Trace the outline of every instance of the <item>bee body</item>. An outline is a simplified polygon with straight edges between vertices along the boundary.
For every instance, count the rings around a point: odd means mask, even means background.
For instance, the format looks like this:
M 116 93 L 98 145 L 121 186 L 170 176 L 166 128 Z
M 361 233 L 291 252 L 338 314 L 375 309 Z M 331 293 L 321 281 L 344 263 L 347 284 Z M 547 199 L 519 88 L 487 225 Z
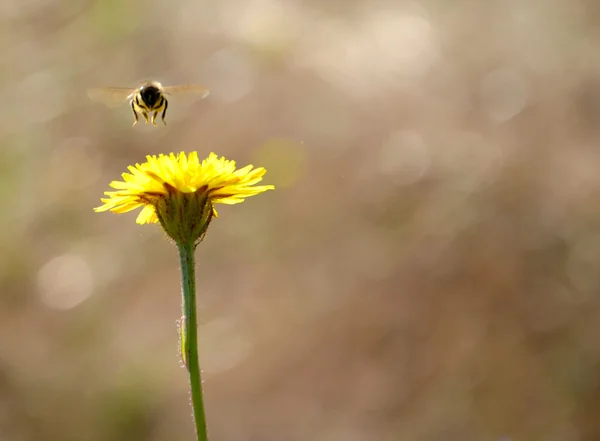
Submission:
M 156 119 L 160 113 L 163 122 L 166 126 L 165 118 L 168 106 L 168 102 L 166 95 L 186 93 L 191 93 L 202 96 L 201 98 L 208 96 L 209 90 L 202 86 L 198 85 L 188 85 L 164 87 L 157 81 L 147 81 L 137 88 L 133 89 L 129 88 L 113 87 L 108 88 L 92 89 L 88 90 L 88 95 L 92 100 L 102 102 L 110 107 L 114 107 L 118 106 L 129 99 L 131 108 L 134 115 L 134 121 L 133 126 L 137 125 L 140 115 L 145 119 L 146 124 L 150 123 L 156 126 Z
M 156 117 L 162 112 L 161 118 L 164 124 L 166 125 L 165 117 L 168 106 L 168 100 L 165 98 L 162 86 L 157 82 L 148 82 L 141 86 L 133 95 L 131 99 L 131 105 L 135 120 L 133 125 L 135 126 L 138 121 L 138 115 L 142 114 L 147 124 L 149 121 L 154 125 L 156 125 Z

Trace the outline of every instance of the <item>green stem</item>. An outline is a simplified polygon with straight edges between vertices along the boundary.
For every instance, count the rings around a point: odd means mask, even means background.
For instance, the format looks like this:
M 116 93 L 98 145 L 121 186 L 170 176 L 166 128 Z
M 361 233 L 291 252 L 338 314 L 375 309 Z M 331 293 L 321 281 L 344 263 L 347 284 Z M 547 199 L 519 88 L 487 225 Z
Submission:
M 183 329 L 181 351 L 189 373 L 193 412 L 195 423 L 197 438 L 198 441 L 208 441 L 206 422 L 204 407 L 201 376 L 198 359 L 198 348 L 196 302 L 195 275 L 195 257 L 194 255 L 195 247 L 193 243 L 191 244 L 178 244 L 181 265 L 182 285 L 182 293 L 183 301 L 182 306 L 184 318 L 182 321 Z

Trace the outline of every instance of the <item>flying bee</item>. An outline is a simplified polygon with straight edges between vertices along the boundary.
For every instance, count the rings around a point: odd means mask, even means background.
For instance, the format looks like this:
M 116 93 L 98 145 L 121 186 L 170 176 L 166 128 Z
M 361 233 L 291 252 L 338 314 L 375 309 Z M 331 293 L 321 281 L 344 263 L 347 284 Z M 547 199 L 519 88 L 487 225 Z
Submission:
M 163 87 L 158 81 L 146 81 L 137 88 L 111 87 L 88 89 L 88 97 L 94 101 L 102 103 L 112 108 L 117 107 L 124 104 L 128 99 L 134 115 L 134 127 L 138 122 L 138 116 L 141 115 L 145 118 L 146 124 L 151 123 L 156 126 L 156 118 L 160 114 L 163 122 L 166 126 L 165 118 L 168 106 L 167 96 L 179 94 L 192 94 L 198 96 L 202 99 L 209 95 L 209 90 L 202 86 L 193 84 Z

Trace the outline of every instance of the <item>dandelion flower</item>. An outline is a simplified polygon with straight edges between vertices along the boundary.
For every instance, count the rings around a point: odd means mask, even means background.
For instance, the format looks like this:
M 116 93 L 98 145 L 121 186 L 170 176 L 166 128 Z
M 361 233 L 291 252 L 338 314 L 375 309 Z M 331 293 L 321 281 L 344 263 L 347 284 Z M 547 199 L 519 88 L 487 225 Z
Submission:
M 218 216 L 213 204 L 235 204 L 243 202 L 246 198 L 274 188 L 272 185 L 255 186 L 267 171 L 263 168 L 255 168 L 251 165 L 237 169 L 235 161 L 228 160 L 213 153 L 201 162 L 196 152 L 192 152 L 187 155 L 182 152 L 177 155 L 173 153 L 167 155 L 147 156 L 147 162 L 128 167 L 129 173 L 122 173 L 123 181 L 113 181 L 109 185 L 117 191 L 105 191 L 106 198 L 101 199 L 104 205 L 93 209 L 97 212 L 108 211 L 123 213 L 142 208 L 136 220 L 138 224 L 160 223 L 170 237 L 179 243 L 201 240 L 213 216 Z
M 142 208 L 136 220 L 138 224 L 160 223 L 164 230 L 177 243 L 181 266 L 182 302 L 182 316 L 179 324 L 181 357 L 189 373 L 193 413 L 198 441 L 208 441 L 201 377 L 197 349 L 198 344 L 196 306 L 195 263 L 194 250 L 204 235 L 212 218 L 217 215 L 213 204 L 235 204 L 243 202 L 246 198 L 274 188 L 270 185 L 257 186 L 266 172 L 265 168 L 253 168 L 252 164 L 237 170 L 234 162 L 212 153 L 201 163 L 195 151 L 187 155 L 183 151 L 177 155 L 173 153 L 168 155 L 148 156 L 145 163 L 128 167 L 129 173 L 122 173 L 123 181 L 114 181 L 109 184 L 115 191 L 105 191 L 106 198 L 101 199 L 104 205 L 93 209 L 98 212 L 107 211 L 123 213 Z

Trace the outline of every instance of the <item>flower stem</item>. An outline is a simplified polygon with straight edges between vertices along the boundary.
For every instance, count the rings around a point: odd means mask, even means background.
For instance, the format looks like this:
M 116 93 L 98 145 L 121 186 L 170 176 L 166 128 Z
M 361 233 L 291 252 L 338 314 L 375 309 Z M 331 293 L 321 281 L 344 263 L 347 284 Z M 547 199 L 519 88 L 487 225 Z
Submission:
M 182 330 L 181 354 L 189 373 L 192 403 L 197 439 L 199 441 L 208 441 L 206 422 L 203 399 L 202 382 L 198 359 L 198 348 L 196 302 L 195 275 L 195 247 L 194 243 L 180 244 L 178 246 L 181 265 L 182 287 L 182 307 L 183 311 Z

